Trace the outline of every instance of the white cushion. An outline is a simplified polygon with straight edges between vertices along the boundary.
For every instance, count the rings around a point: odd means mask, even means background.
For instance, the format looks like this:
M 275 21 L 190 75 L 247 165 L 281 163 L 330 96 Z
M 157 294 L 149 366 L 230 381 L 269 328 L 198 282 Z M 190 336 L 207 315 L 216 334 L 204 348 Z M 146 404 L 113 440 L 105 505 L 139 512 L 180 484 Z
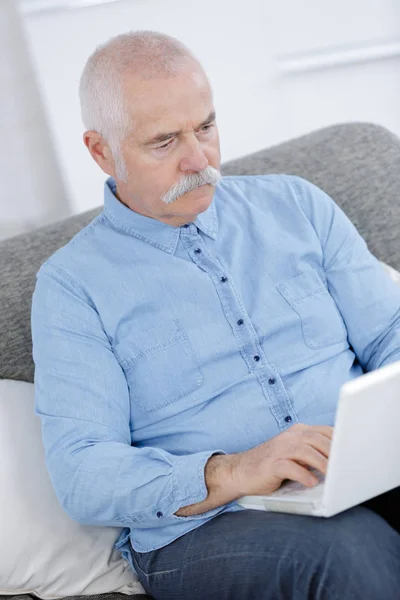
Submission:
M 383 262 L 381 262 L 381 263 L 385 270 L 393 281 L 398 284 L 400 285 L 400 272 L 399 272 L 392 267 L 387 264 Z
M 47 472 L 42 442 L 40 420 L 34 413 L 34 384 L 19 381 L 0 380 L 0 594 L 13 595 L 30 593 L 45 599 L 54 599 L 77 595 L 92 595 L 118 591 L 126 594 L 145 593 L 136 575 L 113 545 L 122 529 L 116 528 L 81 525 L 71 519 L 61 507 L 54 492 Z

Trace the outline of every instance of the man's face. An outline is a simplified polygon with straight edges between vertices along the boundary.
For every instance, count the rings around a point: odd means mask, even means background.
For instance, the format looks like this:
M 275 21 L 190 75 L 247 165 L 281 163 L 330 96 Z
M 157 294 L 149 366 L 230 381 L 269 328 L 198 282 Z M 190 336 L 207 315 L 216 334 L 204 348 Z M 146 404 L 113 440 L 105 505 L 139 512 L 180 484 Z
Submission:
M 150 80 L 126 79 L 124 89 L 126 99 L 135 98 L 130 106 L 134 128 L 132 133 L 122 143 L 121 148 L 126 167 L 127 183 L 117 179 L 117 195 L 122 202 L 137 212 L 175 226 L 192 221 L 210 206 L 214 192 L 214 186 L 207 184 L 185 193 L 169 204 L 163 202 L 162 197 L 175 185 L 189 174 L 199 173 L 209 166 L 219 170 L 220 164 L 220 148 L 211 91 L 206 76 L 198 67 L 193 66 L 184 70 L 178 76 Z

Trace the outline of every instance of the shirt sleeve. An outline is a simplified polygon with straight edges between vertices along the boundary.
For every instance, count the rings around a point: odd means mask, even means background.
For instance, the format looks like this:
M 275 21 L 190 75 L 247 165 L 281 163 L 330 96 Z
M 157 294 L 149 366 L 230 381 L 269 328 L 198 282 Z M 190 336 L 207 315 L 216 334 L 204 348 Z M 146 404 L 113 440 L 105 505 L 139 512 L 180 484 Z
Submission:
M 65 511 L 75 520 L 83 524 L 152 528 L 164 526 L 177 519 L 188 520 L 217 514 L 223 507 L 190 517 L 178 517 L 173 514 L 182 507 L 205 500 L 208 493 L 204 476 L 205 464 L 211 455 L 226 453 L 219 449 L 177 456 L 158 448 L 131 446 L 130 423 L 130 396 L 125 376 L 114 354 L 98 313 L 83 291 L 58 267 L 45 263 L 39 271 L 32 300 L 31 324 L 35 370 L 35 412 L 41 419 L 43 441 L 48 472 L 58 499 Z
M 298 177 L 290 177 L 299 203 L 314 229 L 322 247 L 324 268 L 330 293 L 334 299 L 347 328 L 349 341 L 364 371 L 371 371 L 400 359 L 400 287 L 391 280 L 376 257 L 371 254 L 366 243 L 346 215 L 327 194 L 313 184 Z

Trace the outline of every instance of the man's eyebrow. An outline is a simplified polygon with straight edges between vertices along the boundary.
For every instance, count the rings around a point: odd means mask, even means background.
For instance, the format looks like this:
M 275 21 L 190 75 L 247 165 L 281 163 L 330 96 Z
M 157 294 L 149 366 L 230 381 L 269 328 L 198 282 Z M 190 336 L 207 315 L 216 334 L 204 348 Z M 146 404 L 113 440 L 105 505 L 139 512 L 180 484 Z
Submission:
M 161 143 L 167 141 L 176 136 L 179 135 L 180 131 L 173 132 L 167 133 L 162 133 L 158 134 L 150 139 L 144 143 L 145 146 L 152 145 L 157 143 Z M 199 126 L 195 129 L 199 129 L 209 124 L 215 120 L 216 116 L 216 112 L 212 111 L 206 119 L 206 120 L 199 124 Z

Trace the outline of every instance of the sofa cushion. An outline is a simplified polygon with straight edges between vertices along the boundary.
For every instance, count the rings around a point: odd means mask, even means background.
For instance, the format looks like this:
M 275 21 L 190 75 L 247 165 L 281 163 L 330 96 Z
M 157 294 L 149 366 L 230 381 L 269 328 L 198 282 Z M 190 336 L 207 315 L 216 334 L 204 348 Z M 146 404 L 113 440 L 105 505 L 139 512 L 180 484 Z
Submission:
M 344 211 L 364 238 L 373 254 L 400 271 L 400 245 L 398 233 L 400 229 L 400 139 L 382 127 L 375 125 L 352 123 L 351 124 L 331 126 L 279 145 L 230 162 L 222 168 L 224 174 L 243 174 L 250 175 L 262 173 L 284 172 L 302 177 L 312 182 L 329 194 Z
M 71 519 L 61 507 L 53 489 L 46 467 L 41 435 L 40 419 L 34 413 L 34 385 L 26 382 L 2 380 L 0 387 L 0 594 L 32 593 L 41 598 L 50 599 L 81 594 L 90 595 L 118 591 L 128 595 L 145 593 L 137 577 L 118 550 L 114 549 L 114 543 L 123 529 L 119 528 L 81 525 Z

